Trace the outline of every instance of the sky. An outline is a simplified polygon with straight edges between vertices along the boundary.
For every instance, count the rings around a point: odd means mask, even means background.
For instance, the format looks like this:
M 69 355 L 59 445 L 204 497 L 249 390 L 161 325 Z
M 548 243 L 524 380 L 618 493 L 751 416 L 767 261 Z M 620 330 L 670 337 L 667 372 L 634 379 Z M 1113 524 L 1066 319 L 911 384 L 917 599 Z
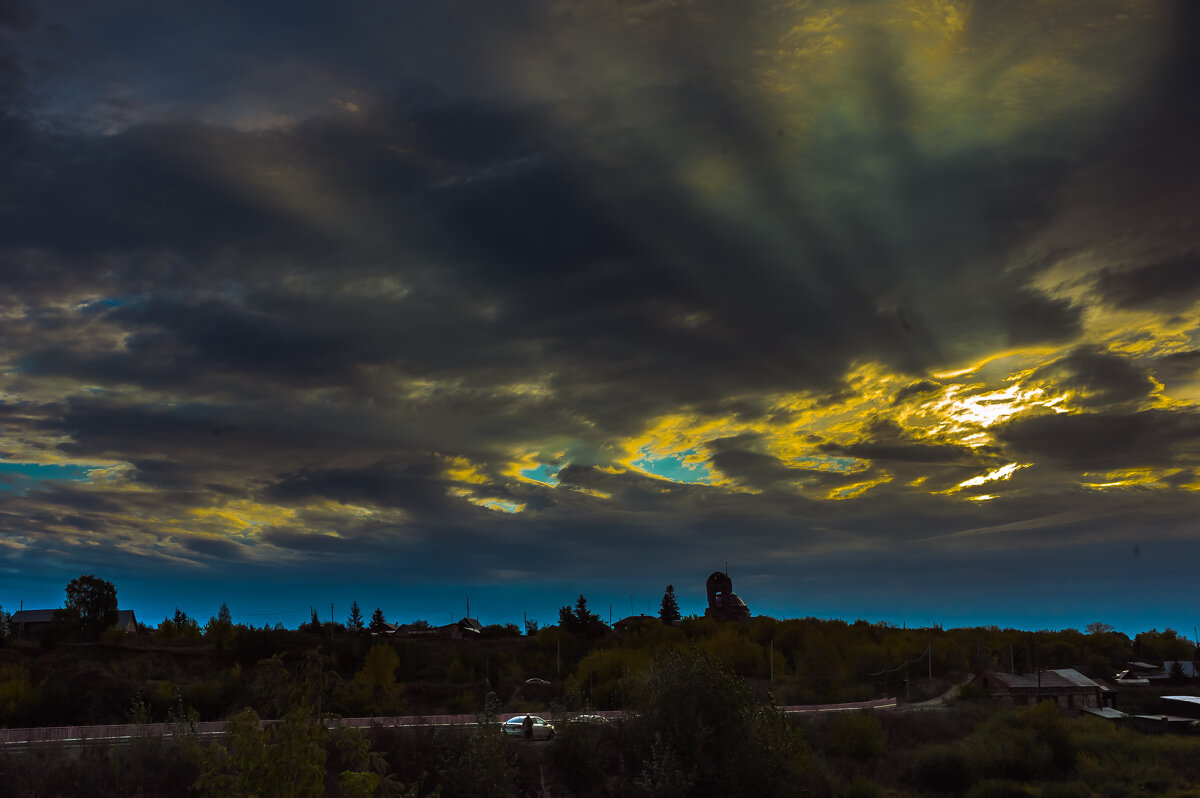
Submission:
M 1129 0 L 593 0 L 266 2 L 167 3 L 0 0 L 0 606 L 60 607 L 66 581 L 87 572 L 114 582 L 121 604 L 152 625 L 178 607 L 203 621 L 226 602 L 236 622 L 297 625 L 317 610 L 343 621 L 353 600 L 396 621 L 459 619 L 550 624 L 581 593 L 605 619 L 656 610 L 668 583 L 686 613 L 703 613 L 705 577 L 725 568 L 753 613 L 923 625 L 1068 629 L 1101 620 L 1129 633 L 1170 626 L 1190 636 L 1200 617 L 1195 585 L 1200 534 L 1200 8 L 1188 2 Z

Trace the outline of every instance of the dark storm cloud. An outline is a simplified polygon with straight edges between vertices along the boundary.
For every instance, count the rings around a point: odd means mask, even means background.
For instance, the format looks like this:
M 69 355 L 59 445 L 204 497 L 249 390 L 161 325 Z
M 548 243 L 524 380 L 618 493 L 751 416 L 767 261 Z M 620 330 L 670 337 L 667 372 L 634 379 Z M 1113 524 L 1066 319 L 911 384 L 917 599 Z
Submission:
M 262 532 L 262 540 L 266 543 L 291 551 L 317 555 L 324 557 L 347 554 L 346 539 L 339 535 L 329 534 L 316 534 L 299 530 L 280 528 L 268 528 Z
M 1091 468 L 1164 467 L 1195 464 L 1200 453 L 1200 415 L 1190 410 L 1145 410 L 1134 412 L 1098 412 L 1044 415 L 1018 419 L 998 429 L 998 438 L 1019 456 L 1049 463 Z
M 1088 345 L 1076 348 L 1062 358 L 1037 370 L 1033 378 L 1052 380 L 1053 384 L 1079 392 L 1076 401 L 1093 408 L 1105 408 L 1147 398 L 1156 386 L 1147 371 L 1129 359 L 1098 346 Z
M 1161 261 L 1120 270 L 1106 269 L 1101 273 L 1097 282 L 1098 289 L 1107 301 L 1119 307 L 1141 307 L 1156 306 L 1173 310 L 1182 310 L 1194 303 L 1200 296 L 1200 253 L 1194 251 L 1179 254 Z
M 5 535 L 30 534 L 29 558 L 93 534 L 104 561 L 322 561 L 338 554 L 385 583 L 397 567 L 425 579 L 490 580 L 495 571 L 558 574 L 649 572 L 668 561 L 706 572 L 731 552 L 762 563 L 838 551 L 898 548 L 915 540 L 979 529 L 1052 530 L 1039 541 L 1070 541 L 1089 533 L 1062 504 L 1120 505 L 1059 481 L 1074 468 L 1192 464 L 1197 424 L 1187 412 L 1137 409 L 1155 390 L 1141 363 L 1183 381 L 1195 371 L 1185 355 L 1135 361 L 1086 343 L 1088 308 L 1035 287 L 1041 275 L 1094 234 L 1080 171 L 1102 160 L 1101 180 L 1141 171 L 1125 150 L 1148 129 L 1177 152 L 1192 146 L 1184 130 L 1114 124 L 1127 117 L 1158 120 L 1190 92 L 1184 51 L 1139 85 L 1156 44 L 1135 19 L 1126 25 L 1071 4 L 1047 22 L 1034 4 L 976 5 L 960 33 L 948 5 L 932 16 L 802 3 L 735 9 L 721 2 L 470 7 L 453 2 L 325 10 L 217 4 L 198 23 L 167 7 L 144 14 L 46 2 L 36 23 L 0 4 L 1 77 L 0 246 L 5 453 L 31 460 L 87 462 L 98 474 L 87 485 L 44 486 L 3 498 Z M 1088 414 L 1022 418 L 996 426 L 1001 446 L 974 446 L 902 427 L 899 420 L 963 386 L 939 375 L 1013 346 L 1074 346 L 1035 374 L 1048 388 L 1071 388 Z M 661 418 L 756 428 L 755 434 L 684 440 L 737 488 L 682 483 L 638 473 L 627 457 Z M 1181 246 L 1162 244 L 1101 274 L 1095 289 L 1110 306 L 1179 310 L 1196 293 Z M 1021 501 L 968 502 L 957 486 L 1010 460 L 1036 460 L 1006 481 Z M 859 370 L 891 379 L 878 407 L 846 376 Z M 1076 225 L 1057 259 L 1041 254 L 1039 236 L 1055 224 Z M 555 487 L 516 477 L 533 463 L 561 466 Z M 823 424 L 821 414 L 846 408 L 856 417 Z M 998 550 L 1007 537 L 981 532 Z
M 244 545 L 226 539 L 189 536 L 182 540 L 183 547 L 192 552 L 226 563 L 239 561 L 245 557 Z
M 875 298 L 894 278 L 872 287 L 842 276 L 875 261 L 878 251 L 838 252 L 795 204 L 787 222 L 807 231 L 797 271 L 756 240 L 744 222 L 699 215 L 685 195 L 667 188 L 646 190 L 586 160 L 560 154 L 512 172 L 488 169 L 546 149 L 553 129 L 542 113 L 460 102 L 403 109 L 382 101 L 361 121 L 343 116 L 311 121 L 290 132 L 243 133 L 187 123 L 142 126 L 104 140 L 86 140 L 69 159 L 65 140 L 44 157 L 68 165 L 26 199 L 7 232 L 12 245 L 49 246 L 75 254 L 170 247 L 197 262 L 127 259 L 115 270 L 97 261 L 92 289 L 119 293 L 203 286 L 201 274 L 230 293 L 199 304 L 165 295 L 144 297 L 107 313 L 111 322 L 138 330 L 124 350 L 106 357 L 54 347 L 31 352 L 31 371 L 159 385 L 232 369 L 306 382 L 345 380 L 357 363 L 402 360 L 414 373 L 455 372 L 487 360 L 497 368 L 528 369 L 532 354 L 557 369 L 576 407 L 618 429 L 629 419 L 734 389 L 796 388 L 834 380 L 849 360 L 873 349 L 877 357 L 914 369 L 938 354 L 916 339 L 895 335 L 896 319 L 877 310 Z M 325 297 L 296 297 L 270 284 L 286 271 L 279 258 L 293 257 L 301 269 L 328 271 L 311 253 L 324 252 L 350 282 L 360 273 L 354 246 L 330 239 L 242 189 L 229 174 L 303 163 L 332 178 L 334 190 L 369 197 L 376 213 L 420 207 L 422 247 L 443 253 L 436 274 L 396 261 L 392 270 L 416 285 L 412 303 L 340 304 Z M 1000 283 L 988 292 L 1014 342 L 1056 339 L 1074 328 L 1072 308 Z M 490 325 L 469 317 L 456 292 L 466 285 L 491 298 L 498 314 Z M 914 211 L 958 184 L 941 177 L 913 185 Z M 635 130 L 615 131 L 619 159 L 642 163 Z M 693 87 L 681 113 L 696 117 L 722 95 Z M 64 275 L 29 262 L 24 278 L 48 285 Z M 630 217 L 657 220 L 653 243 L 629 229 Z M 781 191 L 768 169 L 750 172 L 762 192 Z M 466 169 L 486 177 L 441 186 L 434 180 Z M 214 263 L 217 244 L 242 248 L 230 263 Z M 71 235 L 63 239 L 58 221 L 66 211 L 73 220 Z M 395 233 L 379 232 L 384 247 L 398 246 Z M 678 252 L 665 259 L 658 250 L 669 240 Z M 973 167 L 985 187 L 992 178 Z M 412 148 L 416 159 L 393 155 Z M 947 195 L 945 208 L 963 206 Z M 759 145 L 746 141 L 745 158 Z M 485 126 L 489 136 L 467 135 Z
M 756 488 L 764 488 L 780 483 L 792 482 L 810 474 L 807 470 L 790 467 L 774 456 L 741 449 L 727 449 L 714 454 L 711 459 L 711 464 L 722 473 L 738 481 Z
M 35 24 L 37 17 L 34 7 L 20 0 L 3 0 L 0 4 L 0 125 L 6 120 L 12 110 L 26 99 L 26 83 L 28 76 L 12 43 L 15 36 Z
M 1200 350 L 1175 353 L 1159 358 L 1154 364 L 1155 371 L 1168 381 L 1191 378 L 1200 373 Z
M 821 450 L 829 453 L 885 462 L 922 463 L 949 465 L 979 465 L 981 454 L 977 449 L 961 445 L 930 443 L 914 440 L 892 421 L 880 421 L 871 425 L 866 439 L 847 444 L 826 443 L 820 446 Z
M 897 392 L 893 400 L 893 404 L 900 404 L 909 399 L 932 393 L 938 391 L 941 387 L 940 383 L 930 380 L 921 380 L 908 385 Z
M 593 189 L 613 180 L 590 163 L 555 159 L 515 173 L 436 190 L 402 172 L 367 174 L 371 160 L 349 161 L 337 153 L 362 151 L 363 137 L 355 125 L 331 120 L 268 136 L 175 126 L 146 128 L 127 134 L 98 176 L 82 168 L 79 185 L 107 185 L 107 195 L 73 189 L 69 180 L 56 187 L 53 197 L 93 198 L 74 210 L 78 222 L 66 246 L 106 250 L 129 245 L 154 246 L 166 241 L 202 256 L 213 242 L 240 242 L 252 252 L 272 240 L 287 251 L 306 250 L 316 239 L 298 223 L 206 176 L 212 163 L 270 163 L 273 142 L 308 163 L 339 171 L 338 187 L 375 196 L 375 206 L 386 208 L 397 193 L 426 197 L 425 219 L 443 246 L 459 250 L 460 263 L 444 266 L 432 285 L 434 313 L 393 313 L 425 332 L 429 343 L 415 351 L 394 352 L 419 365 L 424 353 L 451 367 L 477 349 L 480 334 L 500 342 L 551 341 L 565 369 L 578 362 L 609 386 L 650 380 L 642 395 L 670 403 L 704 388 L 718 395 L 725 386 L 711 383 L 713 373 L 750 388 L 829 378 L 865 346 L 882 347 L 881 356 L 913 367 L 919 363 L 906 340 L 894 337 L 895 320 L 876 313 L 872 292 L 836 276 L 853 266 L 814 235 L 807 266 L 793 278 L 768 251 L 756 252 L 741 225 L 680 214 L 687 197 L 666 191 L 633 194 L 614 206 L 620 188 Z M 412 342 L 407 325 L 394 321 L 395 334 L 370 337 L 352 326 L 339 341 L 337 324 L 352 313 L 275 300 L 276 320 L 242 308 L 186 307 L 164 296 L 112 312 L 114 322 L 157 324 L 186 347 L 175 361 L 181 373 L 230 364 L 274 372 L 358 363 L 365 341 Z M 1012 289 L 1008 324 L 1016 341 L 1061 336 L 1073 322 L 1059 304 Z M 454 295 L 437 295 L 437 286 L 456 278 L 496 297 L 498 324 L 485 328 L 458 317 L 465 329 L 436 331 L 434 318 L 455 319 Z M 672 266 L 629 235 L 625 223 L 629 215 L 658 219 L 663 240 L 674 240 L 685 250 L 688 269 Z M 508 155 L 505 146 L 456 144 L 452 136 L 430 135 L 417 143 L 433 145 L 429 159 L 467 164 Z M 441 110 L 435 127 L 474 129 L 481 114 L 503 143 L 506 113 L 460 105 Z M 44 220 L 13 220 L 27 244 L 55 241 L 57 204 Z M 274 278 L 280 267 L 254 264 L 247 270 L 216 266 L 220 278 L 236 284 Z M 195 285 L 191 267 L 182 263 L 144 278 Z M 131 362 L 153 362 L 140 356 L 160 343 L 151 329 L 135 339 Z M 529 144 L 536 129 L 525 119 L 510 136 Z M 106 222 L 107 207 L 131 208 L 116 227 Z M 136 262 L 122 267 L 134 291 L 139 285 Z M 679 324 L 676 319 L 700 313 L 701 323 Z M 300 363 L 287 350 L 312 351 Z M 824 345 L 816 351 L 807 343 L 820 337 Z M 710 379 L 698 383 L 691 375 L 706 372 Z M 727 269 L 731 261 L 743 264 L 735 274 Z M 628 351 L 646 349 L 643 356 L 628 358 Z
M 449 483 L 444 477 L 444 464 L 433 457 L 421 457 L 414 453 L 401 460 L 396 459 L 378 462 L 362 468 L 330 469 L 309 468 L 293 474 L 285 474 L 262 492 L 263 497 L 276 502 L 303 502 L 316 496 L 346 503 L 364 503 L 385 507 L 398 507 L 421 513 L 452 513 L 452 506 L 458 503 L 449 499 L 446 494 Z

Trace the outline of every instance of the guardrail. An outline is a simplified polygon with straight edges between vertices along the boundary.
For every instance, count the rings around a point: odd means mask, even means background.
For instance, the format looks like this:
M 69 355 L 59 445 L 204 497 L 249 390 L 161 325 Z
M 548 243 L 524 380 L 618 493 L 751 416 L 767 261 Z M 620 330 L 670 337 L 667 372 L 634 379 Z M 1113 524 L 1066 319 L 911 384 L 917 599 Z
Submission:
M 858 702 L 847 702 L 830 704 L 785 706 L 778 708 L 786 714 L 812 714 L 832 712 L 854 711 L 892 709 L 898 706 L 897 698 L 892 697 Z
M 142 737 L 167 737 L 179 734 L 194 734 L 205 737 L 224 735 L 226 728 L 226 720 L 191 723 L 164 723 L 45 727 L 0 729 L 0 745 L 16 745 L 57 742 L 69 743 L 119 741 Z M 467 726 L 478 724 L 478 716 L 470 714 L 441 715 L 381 716 L 351 718 L 327 718 L 323 721 L 328 729 L 343 727 L 368 728 L 374 725 L 386 727 Z M 812 714 L 830 712 L 890 709 L 898 706 L 895 697 L 870 701 L 830 704 L 778 707 L 784 714 Z M 592 711 L 587 714 L 603 716 L 611 720 L 621 719 L 624 715 L 623 711 Z M 528 714 L 540 713 L 498 713 L 493 720 L 498 723 Z M 282 722 L 278 720 L 261 720 L 260 725 L 264 727 Z

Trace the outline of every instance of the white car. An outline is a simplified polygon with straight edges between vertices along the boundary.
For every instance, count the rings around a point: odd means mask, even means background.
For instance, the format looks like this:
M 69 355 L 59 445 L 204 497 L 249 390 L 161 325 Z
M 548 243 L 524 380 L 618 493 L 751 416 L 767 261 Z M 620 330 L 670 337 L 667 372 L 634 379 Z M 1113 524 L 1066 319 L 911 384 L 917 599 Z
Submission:
M 554 726 L 538 716 L 532 716 L 518 715 L 502 723 L 501 730 L 505 735 L 520 738 L 524 737 L 524 723 L 527 716 L 532 720 L 532 739 L 537 740 L 547 740 L 553 738 L 555 734 Z

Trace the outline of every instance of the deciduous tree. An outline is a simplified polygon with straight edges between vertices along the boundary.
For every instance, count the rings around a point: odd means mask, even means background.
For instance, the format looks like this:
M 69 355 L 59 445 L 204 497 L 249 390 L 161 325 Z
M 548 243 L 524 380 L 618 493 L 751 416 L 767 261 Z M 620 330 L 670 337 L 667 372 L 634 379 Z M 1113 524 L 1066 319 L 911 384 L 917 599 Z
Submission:
M 117 591 L 113 583 L 89 574 L 80 576 L 70 581 L 66 587 L 66 604 L 59 614 L 68 624 L 86 637 L 94 637 L 117 622 L 118 614 Z
M 405 706 L 404 687 L 395 679 L 395 672 L 401 660 L 390 643 L 377 642 L 371 647 L 365 659 L 363 667 L 354 678 L 354 683 L 364 707 L 372 714 L 391 714 L 401 711 Z
M 292 710 L 280 723 L 263 728 L 256 713 L 249 708 L 229 719 L 224 742 L 211 744 L 204 754 L 199 778 L 192 788 L 204 796 L 252 795 L 261 797 L 298 798 L 324 796 L 327 730 L 305 709 Z

